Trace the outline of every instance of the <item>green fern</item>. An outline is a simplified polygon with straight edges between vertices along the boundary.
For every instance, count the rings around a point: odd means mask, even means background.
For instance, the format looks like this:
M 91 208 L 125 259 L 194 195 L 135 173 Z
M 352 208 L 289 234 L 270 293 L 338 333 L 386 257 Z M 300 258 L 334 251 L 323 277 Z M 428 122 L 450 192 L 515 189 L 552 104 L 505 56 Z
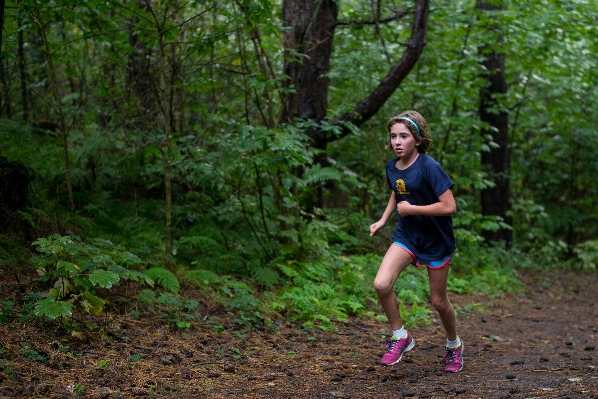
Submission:
M 221 277 L 212 272 L 208 270 L 200 269 L 194 269 L 196 270 L 184 271 L 181 274 L 181 281 L 191 284 L 199 288 L 213 290 L 216 283 L 218 283 L 222 281 Z
M 210 253 L 214 253 L 214 252 L 222 250 L 222 246 L 218 242 L 213 239 L 209 237 L 203 236 L 186 236 L 188 237 L 183 237 L 179 240 L 179 244 L 189 244 L 203 252 Z
M 274 286 L 280 282 L 280 276 L 277 271 L 270 268 L 259 267 L 253 270 L 253 278 L 255 279 L 256 283 L 268 289 L 272 289 Z
M 278 267 L 284 275 L 291 278 L 295 278 L 299 276 L 299 273 L 297 269 L 296 269 L 292 266 L 293 262 L 289 261 L 289 264 L 287 265 L 280 263 L 276 264 L 276 267 Z
M 164 288 L 175 293 L 179 293 L 180 285 L 179 281 L 173 273 L 166 269 L 161 267 L 156 267 L 145 270 L 145 274 L 155 281 L 158 284 Z
M 342 179 L 342 175 L 337 169 L 330 167 L 323 167 L 318 164 L 316 164 L 311 167 L 307 168 L 304 177 L 304 182 L 307 184 L 312 184 L 323 183 L 329 181 L 339 181 Z
M 237 296 L 230 300 L 226 302 L 226 305 L 231 308 L 240 310 L 247 311 L 253 310 L 261 306 L 261 302 L 251 294 L 242 294 L 244 295 Z
M 360 304 L 356 297 L 346 298 L 339 292 L 330 285 L 325 283 L 318 285 L 312 283 L 297 287 L 293 287 L 284 293 L 281 298 L 285 303 L 285 308 L 296 314 L 291 319 L 304 321 L 304 326 L 309 327 L 317 324 L 321 328 L 328 329 L 332 327 L 332 321 L 347 322 L 349 314 L 359 310 L 363 308 L 363 304 Z

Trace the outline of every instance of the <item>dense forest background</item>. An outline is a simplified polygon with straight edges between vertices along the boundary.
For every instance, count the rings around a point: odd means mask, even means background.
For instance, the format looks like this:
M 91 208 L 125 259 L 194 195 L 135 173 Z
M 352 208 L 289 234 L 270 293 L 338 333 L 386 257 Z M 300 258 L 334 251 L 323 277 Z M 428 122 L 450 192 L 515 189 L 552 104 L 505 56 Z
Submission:
M 177 0 L 77 1 L 3 0 L 0 76 L 0 269 L 30 287 L 2 300 L 1 322 L 38 316 L 64 320 L 102 312 L 116 304 L 109 294 L 119 288 L 136 293 L 126 307 L 138 317 L 152 313 L 182 328 L 212 320 L 197 311 L 222 306 L 238 317 L 235 323 L 269 325 L 280 316 L 298 320 L 306 327 L 326 328 L 353 315 L 379 318 L 372 281 L 395 225 L 388 225 L 380 237 L 369 237 L 369 225 L 380 218 L 389 197 L 383 166 L 394 154 L 386 150 L 386 120 L 404 110 L 416 109 L 427 119 L 433 138 L 431 153 L 453 179 L 458 209 L 454 222 L 458 245 L 449 283 L 450 291 L 496 293 L 517 289 L 520 268 L 595 270 L 598 263 L 598 133 L 598 68 L 598 3 L 580 0 L 479 1 L 311 0 Z M 426 321 L 427 284 L 421 270 L 412 269 L 399 280 L 396 290 L 410 323 Z

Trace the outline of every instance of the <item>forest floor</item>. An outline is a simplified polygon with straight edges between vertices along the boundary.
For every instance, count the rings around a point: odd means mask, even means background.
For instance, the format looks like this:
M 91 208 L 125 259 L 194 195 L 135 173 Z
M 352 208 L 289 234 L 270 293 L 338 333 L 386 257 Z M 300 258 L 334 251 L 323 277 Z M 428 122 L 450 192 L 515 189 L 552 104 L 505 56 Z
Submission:
M 253 329 L 243 334 L 202 327 L 183 332 L 170 330 L 152 320 L 136 320 L 130 315 L 114 315 L 107 324 L 104 334 L 86 335 L 77 339 L 43 325 L 17 324 L 0 325 L 0 397 L 64 398 L 68 397 L 113 398 L 149 397 L 162 398 L 517 398 L 598 398 L 598 353 L 595 348 L 598 342 L 598 274 L 561 272 L 539 276 L 524 276 L 526 287 L 523 293 L 495 298 L 466 295 L 451 296 L 452 301 L 460 311 L 458 316 L 459 334 L 464 343 L 464 370 L 458 374 L 443 373 L 444 341 L 441 324 L 433 319 L 430 325 L 410 329 L 417 345 L 395 366 L 383 367 L 378 362 L 386 347 L 382 335 L 387 326 L 374 320 L 356 319 L 341 326 L 338 331 L 306 333 L 291 323 L 283 322 L 273 331 Z M 0 284 L 1 296 L 9 295 L 10 285 L 5 281 Z

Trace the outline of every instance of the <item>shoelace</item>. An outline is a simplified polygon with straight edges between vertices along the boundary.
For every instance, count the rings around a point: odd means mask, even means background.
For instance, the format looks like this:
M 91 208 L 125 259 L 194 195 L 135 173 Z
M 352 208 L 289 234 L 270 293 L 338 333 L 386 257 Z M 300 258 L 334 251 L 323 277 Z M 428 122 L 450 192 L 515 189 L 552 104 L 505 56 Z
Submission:
M 452 364 L 454 361 L 454 357 L 455 353 L 458 348 L 448 348 L 447 346 L 447 353 L 445 357 L 445 364 Z
M 395 340 L 389 339 L 390 340 L 386 340 L 387 346 L 387 353 L 391 353 L 394 349 L 397 344 L 398 346 L 399 340 Z

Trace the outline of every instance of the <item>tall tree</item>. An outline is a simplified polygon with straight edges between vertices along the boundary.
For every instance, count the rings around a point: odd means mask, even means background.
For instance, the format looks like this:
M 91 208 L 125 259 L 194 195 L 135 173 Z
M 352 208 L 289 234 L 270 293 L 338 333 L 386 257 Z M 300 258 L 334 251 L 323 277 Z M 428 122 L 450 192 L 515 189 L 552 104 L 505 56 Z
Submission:
M 481 13 L 481 17 L 487 21 L 486 26 L 492 40 L 480 47 L 479 52 L 482 57 L 481 64 L 484 68 L 484 76 L 487 82 L 481 87 L 479 112 L 480 118 L 486 125 L 481 132 L 493 141 L 487 151 L 482 151 L 481 159 L 482 167 L 489 175 L 494 185 L 483 189 L 481 195 L 482 214 L 486 216 L 499 216 L 508 224 L 512 224 L 508 213 L 510 209 L 510 166 L 508 120 L 508 113 L 504 105 L 504 97 L 507 93 L 507 84 L 505 74 L 505 54 L 500 50 L 503 40 L 503 36 L 500 25 L 496 22 L 496 12 L 505 11 L 506 7 L 503 1 L 478 1 L 475 8 Z M 501 228 L 495 231 L 485 231 L 485 239 L 510 242 L 512 238 L 512 229 Z
M 19 72 L 21 88 L 21 99 L 23 118 L 24 122 L 28 122 L 29 116 L 29 111 L 27 81 L 27 77 L 25 56 L 24 47 L 24 36 L 22 22 L 22 17 L 18 15 L 17 20 L 17 60 Z M 20 0 L 18 4 L 20 5 Z
M 43 50 L 46 58 L 49 77 L 50 79 L 51 91 L 54 111 L 58 120 L 58 126 L 60 133 L 63 149 L 63 153 L 65 168 L 65 176 L 70 213 L 73 217 L 75 213 L 75 208 L 71 170 L 71 164 L 69 152 L 69 141 L 70 127 L 67 123 L 62 98 L 63 89 L 58 78 L 57 68 L 54 62 L 54 51 L 52 51 L 51 45 L 42 14 L 42 11 L 37 0 L 33 0 L 32 16 L 38 26 L 39 31 L 43 44 Z
M 2 77 L 3 84 L 5 80 L 4 75 L 4 66 L 2 52 L 2 46 L 3 36 L 4 24 L 5 4 L 5 0 L 0 0 L 0 73 Z M 0 98 L 0 113 L 1 113 L 3 105 L 4 105 L 1 96 Z

